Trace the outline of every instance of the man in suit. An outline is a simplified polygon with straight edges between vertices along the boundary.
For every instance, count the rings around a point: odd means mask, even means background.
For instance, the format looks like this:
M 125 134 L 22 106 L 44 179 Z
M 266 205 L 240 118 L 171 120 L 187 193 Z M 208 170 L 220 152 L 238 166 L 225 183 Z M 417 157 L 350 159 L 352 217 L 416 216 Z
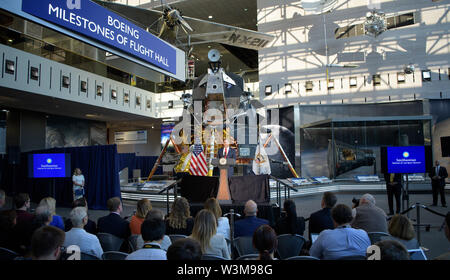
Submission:
M 244 210 L 245 218 L 235 221 L 234 235 L 235 237 L 246 236 L 253 236 L 253 234 L 258 227 L 264 224 L 268 224 L 268 220 L 258 218 L 256 217 L 258 209 L 257 210 L 257 205 L 252 199 L 246 202 Z
M 228 159 L 233 158 L 235 161 L 236 159 L 236 151 L 232 148 L 231 148 L 229 144 L 229 140 L 225 138 L 224 140 L 223 147 L 218 150 L 218 154 L 219 158 L 224 158 Z M 232 177 L 234 173 L 234 168 L 233 166 L 229 166 L 228 171 L 228 177 Z
M 318 234 L 322 231 L 326 229 L 334 229 L 334 224 L 331 215 L 331 210 L 337 202 L 337 198 L 335 194 L 331 192 L 325 192 L 322 199 L 321 204 L 322 209 L 318 211 L 311 214 L 309 220 L 309 238 L 311 241 L 311 234 Z
M 445 193 L 445 180 L 448 176 L 448 174 L 446 168 L 440 165 L 439 161 L 435 160 L 435 166 L 434 166 L 429 174 L 430 178 L 431 178 L 432 184 L 433 202 L 432 206 L 437 206 L 438 195 L 440 194 L 441 196 L 441 203 L 443 207 L 448 207 L 446 206 Z
M 401 179 L 401 174 L 397 173 L 385 173 L 384 176 L 386 184 L 387 193 L 388 197 L 389 213 L 388 215 L 392 215 L 394 214 L 393 207 L 393 198 L 395 195 L 396 203 L 396 213 L 400 213 L 401 197 L 402 186 Z
M 369 194 L 365 194 L 360 198 L 359 206 L 355 208 L 356 210 L 356 215 L 350 225 L 354 228 L 359 229 L 364 229 L 367 233 L 372 232 L 388 232 L 387 219 L 385 212 L 380 208 L 376 206 L 375 198 Z
M 108 199 L 107 204 L 110 214 L 107 216 L 102 217 L 98 219 L 98 227 L 97 225 L 98 232 L 109 233 L 123 239 L 127 239 L 131 234 L 129 224 L 129 222 L 120 216 L 123 210 L 123 207 L 119 197 L 115 197 Z

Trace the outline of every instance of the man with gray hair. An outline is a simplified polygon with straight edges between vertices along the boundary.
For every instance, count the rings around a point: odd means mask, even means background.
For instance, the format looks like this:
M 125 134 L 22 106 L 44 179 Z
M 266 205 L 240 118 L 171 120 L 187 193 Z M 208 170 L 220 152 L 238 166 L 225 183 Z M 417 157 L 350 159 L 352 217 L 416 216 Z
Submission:
M 235 237 L 244 236 L 253 236 L 254 231 L 260 226 L 264 224 L 268 224 L 268 221 L 264 219 L 256 218 L 258 210 L 257 205 L 252 199 L 246 202 L 244 210 L 245 218 L 235 222 L 235 228 L 234 235 Z
M 370 232 L 388 232 L 387 225 L 387 217 L 385 212 L 380 208 L 375 205 L 376 202 L 374 197 L 370 194 L 365 194 L 360 198 L 359 206 L 355 208 L 356 212 L 353 220 L 351 224 L 352 227 L 358 229 L 362 229 L 369 233 Z
M 88 216 L 87 211 L 85 207 L 77 207 L 71 210 L 70 219 L 73 225 L 72 229 L 66 232 L 66 237 L 64 242 L 64 246 L 67 247 L 71 245 L 76 245 L 80 247 L 80 252 L 88 254 L 93 255 L 101 259 L 103 252 L 101 245 L 98 239 L 95 235 L 88 233 L 84 230 L 84 226 L 88 223 Z

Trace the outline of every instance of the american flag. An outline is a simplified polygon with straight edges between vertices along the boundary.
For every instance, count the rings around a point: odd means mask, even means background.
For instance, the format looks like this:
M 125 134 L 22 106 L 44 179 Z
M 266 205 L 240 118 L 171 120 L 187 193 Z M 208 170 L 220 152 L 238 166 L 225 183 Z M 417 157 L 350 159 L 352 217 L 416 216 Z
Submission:
M 204 153 L 203 146 L 200 144 L 195 144 L 194 147 L 193 153 L 191 157 L 190 166 L 190 170 L 191 175 L 200 176 L 207 176 L 208 172 L 208 171 L 205 154 Z

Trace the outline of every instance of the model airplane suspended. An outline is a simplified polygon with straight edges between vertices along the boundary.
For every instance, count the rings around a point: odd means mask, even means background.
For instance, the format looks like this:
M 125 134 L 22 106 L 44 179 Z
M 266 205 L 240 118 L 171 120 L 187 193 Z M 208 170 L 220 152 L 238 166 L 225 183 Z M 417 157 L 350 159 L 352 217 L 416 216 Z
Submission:
M 97 3 L 131 20 L 156 36 L 177 46 L 184 49 L 190 49 L 193 45 L 213 42 L 225 44 L 249 49 L 258 50 L 268 46 L 274 40 L 274 36 L 260 32 L 205 20 L 184 16 L 181 11 L 166 4 L 162 4 L 163 10 L 147 9 L 116 3 L 94 0 Z

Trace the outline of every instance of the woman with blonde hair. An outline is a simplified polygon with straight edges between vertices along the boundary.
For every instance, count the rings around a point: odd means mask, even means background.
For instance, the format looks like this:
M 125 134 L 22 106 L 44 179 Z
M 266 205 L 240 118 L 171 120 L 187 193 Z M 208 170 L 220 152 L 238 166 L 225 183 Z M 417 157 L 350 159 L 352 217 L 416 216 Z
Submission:
M 52 226 L 59 228 L 64 231 L 65 229 L 64 222 L 61 216 L 57 215 L 56 214 L 56 201 L 54 198 L 50 197 L 46 197 L 41 200 L 38 206 L 44 206 L 48 208 L 52 215 L 52 220 L 50 224 Z
M 410 220 L 406 216 L 399 214 L 395 214 L 392 218 L 389 223 L 388 228 L 389 234 L 404 245 L 408 249 L 415 249 L 419 248 L 419 244 L 415 236 L 415 232 L 412 224 Z
M 130 230 L 132 235 L 137 234 L 135 235 L 140 235 L 141 233 L 141 226 L 147 215 L 147 214 L 152 208 L 151 202 L 147 199 L 142 199 L 138 201 L 135 215 L 132 216 L 130 223 Z
M 190 207 L 189 203 L 186 198 L 182 197 L 178 197 L 174 201 L 170 212 L 166 219 L 166 234 L 169 235 L 174 234 L 185 235 L 187 236 L 191 234 L 193 229 L 194 221 L 190 214 Z
M 222 210 L 219 203 L 217 199 L 212 197 L 207 200 L 206 201 L 204 205 L 204 209 L 210 210 L 214 215 L 216 219 L 217 223 L 217 233 L 223 234 L 222 235 L 226 238 L 230 239 L 230 226 L 229 221 L 227 217 L 222 217 Z
M 209 210 L 203 209 L 196 215 L 193 228 L 192 233 L 189 237 L 199 242 L 201 248 L 202 254 L 208 254 L 222 257 L 226 259 L 230 259 L 230 254 L 227 243 L 223 235 L 217 232 L 217 222 L 215 217 L 213 213 Z

